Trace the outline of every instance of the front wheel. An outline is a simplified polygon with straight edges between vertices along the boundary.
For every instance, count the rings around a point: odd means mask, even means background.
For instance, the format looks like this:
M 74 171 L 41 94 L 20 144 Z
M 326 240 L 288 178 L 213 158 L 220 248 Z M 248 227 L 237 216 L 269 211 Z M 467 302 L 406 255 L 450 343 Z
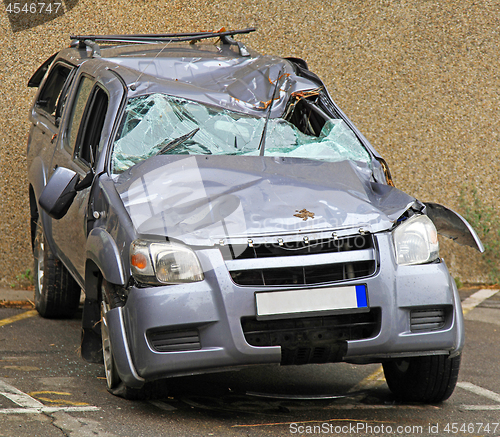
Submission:
M 385 377 L 390 390 L 400 399 L 404 401 L 431 403 L 439 403 L 449 398 L 453 392 L 457 382 L 461 357 L 460 355 L 452 358 L 442 355 L 432 356 L 405 358 L 384 363 L 383 366 Z
M 103 279 L 101 287 L 101 321 L 100 325 L 102 344 L 103 360 L 104 362 L 106 379 L 108 390 L 113 390 L 119 385 L 120 381 L 116 367 L 112 350 L 108 326 L 106 316 L 107 313 L 111 308 L 105 291 L 106 283 Z
M 119 287 L 109 283 L 105 279 L 101 278 L 100 295 L 101 293 L 101 320 L 100 325 L 102 344 L 103 359 L 104 363 L 107 387 L 108 391 L 114 395 L 130 400 L 141 400 L 167 396 L 166 384 L 161 381 L 157 381 L 146 383 L 142 388 L 137 389 L 127 386 L 121 379 L 118 373 L 110 338 L 110 328 L 108 324 L 106 315 L 111 309 L 124 305 L 123 299 L 118 291 Z
M 34 261 L 35 289 L 34 295 L 35 307 L 41 316 L 45 318 L 71 318 L 78 309 L 80 298 L 81 290 L 78 284 L 58 258 L 53 254 L 45 240 L 45 238 L 40 217 L 39 216 L 37 224 L 33 247 Z

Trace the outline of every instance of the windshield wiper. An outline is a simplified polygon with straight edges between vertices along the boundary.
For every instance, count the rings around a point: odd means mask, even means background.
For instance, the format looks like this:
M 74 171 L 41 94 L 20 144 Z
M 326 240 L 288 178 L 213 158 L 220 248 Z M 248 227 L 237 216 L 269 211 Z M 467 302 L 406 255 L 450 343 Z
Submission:
M 200 129 L 199 127 L 198 127 L 188 133 L 181 136 L 168 142 L 168 143 L 157 152 L 157 155 L 161 155 L 164 154 L 178 146 L 187 140 L 192 138 Z
M 267 129 L 267 127 L 271 112 L 274 100 L 275 100 L 276 92 L 278 88 L 279 81 L 282 75 L 283 69 L 280 69 L 276 82 L 270 103 L 269 104 L 268 110 L 266 116 L 266 118 L 261 137 L 258 149 L 260 151 L 259 155 L 262 156 L 264 155 L 265 145 L 265 141 Z

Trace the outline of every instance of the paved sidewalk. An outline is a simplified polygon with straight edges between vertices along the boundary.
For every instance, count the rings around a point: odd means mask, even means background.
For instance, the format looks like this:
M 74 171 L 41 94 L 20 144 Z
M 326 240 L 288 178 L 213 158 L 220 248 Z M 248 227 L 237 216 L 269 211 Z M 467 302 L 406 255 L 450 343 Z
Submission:
M 0 287 L 0 303 L 3 301 L 29 301 L 33 302 L 33 294 L 34 294 L 32 290 L 20 290 L 2 287 Z

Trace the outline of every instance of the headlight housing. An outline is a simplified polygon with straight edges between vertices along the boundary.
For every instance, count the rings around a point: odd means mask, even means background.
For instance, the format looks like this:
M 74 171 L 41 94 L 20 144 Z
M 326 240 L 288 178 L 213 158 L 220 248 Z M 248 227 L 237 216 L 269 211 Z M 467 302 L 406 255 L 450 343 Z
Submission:
M 425 215 L 415 215 L 408 219 L 397 227 L 393 232 L 393 238 L 396 255 L 396 260 L 399 265 L 411 265 L 427 263 L 436 260 L 439 256 L 439 245 L 437 235 L 437 231 L 432 221 Z
M 161 284 L 170 284 L 196 282 L 204 280 L 204 274 L 196 254 L 189 248 L 178 243 L 170 242 L 160 242 L 144 240 L 135 240 L 131 243 L 130 250 L 130 258 L 132 274 L 139 282 L 158 285 Z

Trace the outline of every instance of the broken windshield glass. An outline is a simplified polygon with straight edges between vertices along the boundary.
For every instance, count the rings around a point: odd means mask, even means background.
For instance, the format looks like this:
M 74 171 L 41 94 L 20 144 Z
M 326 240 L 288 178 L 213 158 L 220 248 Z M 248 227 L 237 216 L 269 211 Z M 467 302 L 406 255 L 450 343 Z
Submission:
M 252 116 L 206 105 L 181 98 L 156 93 L 130 99 L 113 148 L 112 163 L 114 173 L 121 173 L 135 164 L 159 153 L 180 155 L 235 155 L 258 156 L 260 140 L 266 118 Z M 326 120 L 318 136 L 303 133 L 292 123 L 281 118 L 269 119 L 267 128 L 265 156 L 278 156 L 300 158 L 331 162 L 346 160 L 360 161 L 370 164 L 371 156 L 344 121 L 340 119 L 330 119 Z M 173 148 L 167 146 L 181 137 L 186 139 Z

